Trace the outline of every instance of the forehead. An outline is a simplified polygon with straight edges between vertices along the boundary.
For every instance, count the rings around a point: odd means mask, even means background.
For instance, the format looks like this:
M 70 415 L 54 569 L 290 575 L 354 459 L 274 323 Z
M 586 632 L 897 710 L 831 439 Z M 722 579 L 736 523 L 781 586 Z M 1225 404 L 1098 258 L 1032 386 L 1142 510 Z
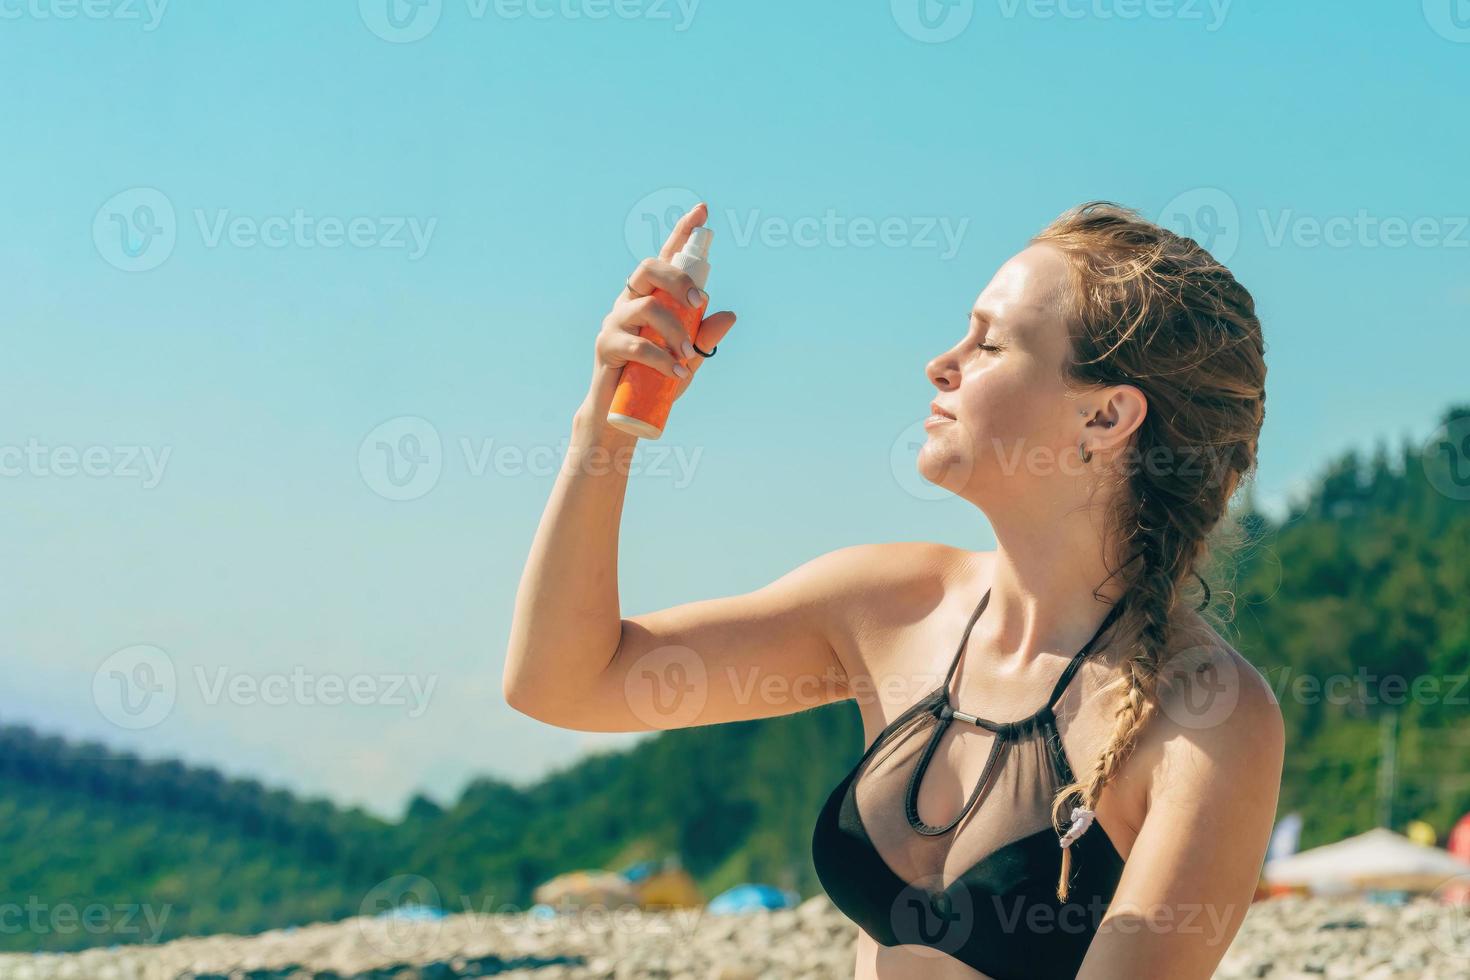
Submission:
M 1063 302 L 1069 287 L 1070 267 L 1063 252 L 1051 245 L 1032 245 L 1005 262 L 982 291 L 974 304 L 973 313 L 994 330 L 1039 346 L 1064 343 L 1066 337 L 1063 316 Z

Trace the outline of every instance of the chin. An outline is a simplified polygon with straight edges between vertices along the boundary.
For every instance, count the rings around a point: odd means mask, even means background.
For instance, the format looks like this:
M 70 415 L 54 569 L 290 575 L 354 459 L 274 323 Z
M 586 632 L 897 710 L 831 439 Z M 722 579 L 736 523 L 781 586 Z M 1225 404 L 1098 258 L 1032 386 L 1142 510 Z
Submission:
M 974 468 L 972 450 L 967 446 L 955 446 L 953 441 L 931 431 L 928 439 L 920 449 L 916 461 L 916 468 L 919 474 L 930 483 L 956 493 L 963 491 L 968 483 Z

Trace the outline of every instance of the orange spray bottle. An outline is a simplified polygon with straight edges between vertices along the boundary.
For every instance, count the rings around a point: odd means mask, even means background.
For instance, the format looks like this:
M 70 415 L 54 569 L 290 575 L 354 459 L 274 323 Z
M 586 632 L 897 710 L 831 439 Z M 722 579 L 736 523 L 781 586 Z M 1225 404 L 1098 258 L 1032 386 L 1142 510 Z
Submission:
M 607 416 L 609 424 L 620 430 L 643 438 L 656 439 L 661 436 L 671 410 L 675 394 L 683 379 L 669 377 L 651 366 L 637 362 L 629 362 L 624 367 Z M 688 274 L 701 291 L 705 287 L 710 269 L 708 253 L 713 232 L 708 227 L 693 228 L 686 243 L 670 263 Z M 698 345 L 697 330 L 703 319 L 707 303 L 694 310 L 677 301 L 663 290 L 655 288 L 654 298 L 676 315 L 688 336 Z M 668 349 L 661 335 L 651 328 L 643 325 L 639 335 Z M 684 360 L 679 353 L 670 351 L 678 360 Z

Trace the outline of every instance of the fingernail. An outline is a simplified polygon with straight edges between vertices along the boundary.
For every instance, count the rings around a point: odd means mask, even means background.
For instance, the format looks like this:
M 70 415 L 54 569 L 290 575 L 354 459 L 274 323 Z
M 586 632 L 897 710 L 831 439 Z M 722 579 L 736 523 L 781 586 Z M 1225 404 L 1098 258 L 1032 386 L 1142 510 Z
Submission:
M 696 287 L 691 287 L 688 293 L 688 299 L 691 306 L 697 307 L 704 303 L 707 297 L 703 291 Z
M 686 339 L 682 342 L 681 349 L 683 354 L 686 358 L 694 356 L 696 354 L 694 347 L 690 341 Z
M 675 374 L 680 378 L 684 378 L 689 376 L 690 370 L 681 364 L 676 363 L 673 369 Z

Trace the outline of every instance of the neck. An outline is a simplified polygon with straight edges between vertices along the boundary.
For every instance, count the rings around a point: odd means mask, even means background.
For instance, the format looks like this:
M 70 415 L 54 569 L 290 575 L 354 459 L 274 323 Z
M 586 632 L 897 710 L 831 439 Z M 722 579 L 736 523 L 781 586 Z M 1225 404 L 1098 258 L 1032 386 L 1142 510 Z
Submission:
M 999 657 L 1026 660 L 1046 652 L 1075 653 L 1089 640 L 1123 593 L 1123 584 L 1117 576 L 1110 578 L 1099 512 L 1084 508 L 1041 522 L 993 523 L 997 542 L 990 597 L 985 614 L 974 630 Z

